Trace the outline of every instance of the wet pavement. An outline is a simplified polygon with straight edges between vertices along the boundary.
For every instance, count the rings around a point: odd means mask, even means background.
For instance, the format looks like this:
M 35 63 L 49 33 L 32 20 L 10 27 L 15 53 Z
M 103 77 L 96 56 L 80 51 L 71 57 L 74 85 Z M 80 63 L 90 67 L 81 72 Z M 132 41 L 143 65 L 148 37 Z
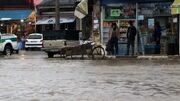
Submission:
M 23 51 L 18 55 L 13 55 L 9 57 L 0 56 L 0 101 L 180 101 L 180 60 L 121 60 L 117 59 L 109 60 L 82 60 L 76 59 L 72 60 L 68 59 L 68 60 L 58 58 L 48 59 L 46 55 L 42 52 L 35 51 L 31 52 L 27 52 Z

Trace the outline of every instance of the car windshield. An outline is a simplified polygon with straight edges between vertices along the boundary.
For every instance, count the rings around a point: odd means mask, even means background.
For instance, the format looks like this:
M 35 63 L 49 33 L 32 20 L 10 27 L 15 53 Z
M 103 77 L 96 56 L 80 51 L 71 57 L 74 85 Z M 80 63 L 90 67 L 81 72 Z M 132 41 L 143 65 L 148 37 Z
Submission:
M 61 39 L 70 40 L 79 40 L 79 31 L 77 30 L 54 30 L 52 31 L 44 31 L 43 34 L 43 39 L 46 40 L 57 40 Z
M 41 39 L 43 37 L 40 35 L 29 35 L 28 39 Z

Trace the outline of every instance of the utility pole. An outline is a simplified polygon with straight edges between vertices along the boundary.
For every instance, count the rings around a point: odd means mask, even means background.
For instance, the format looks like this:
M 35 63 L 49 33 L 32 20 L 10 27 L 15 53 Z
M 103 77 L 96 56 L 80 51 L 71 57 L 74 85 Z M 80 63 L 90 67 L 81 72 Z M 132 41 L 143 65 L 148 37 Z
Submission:
M 59 4 L 59 0 L 56 0 L 55 3 L 55 30 L 59 30 L 60 29 L 60 25 L 59 27 L 60 23 L 60 15 Z

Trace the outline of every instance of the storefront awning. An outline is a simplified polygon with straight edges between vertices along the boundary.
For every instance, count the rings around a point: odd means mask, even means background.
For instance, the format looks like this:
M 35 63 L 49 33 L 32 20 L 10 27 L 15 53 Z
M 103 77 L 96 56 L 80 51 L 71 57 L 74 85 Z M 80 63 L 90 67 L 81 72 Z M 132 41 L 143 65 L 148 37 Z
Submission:
M 124 3 L 157 3 L 168 2 L 172 2 L 175 0 L 101 0 L 101 5 L 113 4 Z
M 175 15 L 176 14 L 180 14 L 180 0 L 175 0 L 172 5 L 171 8 L 171 14 Z
M 45 18 L 39 19 L 36 23 L 36 25 L 42 25 L 51 24 L 55 24 L 55 18 L 53 17 L 51 18 Z M 74 17 L 70 18 L 62 18 L 62 16 L 60 19 L 60 23 L 71 23 L 75 21 L 75 18 Z
M 21 20 L 25 19 L 31 14 L 32 10 L 0 10 L 0 21 L 7 20 Z

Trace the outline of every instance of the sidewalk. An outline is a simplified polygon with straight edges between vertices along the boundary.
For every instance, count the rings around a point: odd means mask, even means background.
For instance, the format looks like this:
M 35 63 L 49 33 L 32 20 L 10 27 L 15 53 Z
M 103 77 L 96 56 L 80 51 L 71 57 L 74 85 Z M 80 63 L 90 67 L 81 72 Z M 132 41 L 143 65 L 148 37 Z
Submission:
M 145 55 L 143 56 L 139 56 L 136 58 L 141 59 L 180 59 L 180 56 L 178 55 Z
M 154 60 L 158 59 L 156 60 L 163 59 L 161 60 L 166 59 L 180 59 L 180 56 L 178 55 L 142 55 L 128 56 L 122 56 L 116 55 L 118 56 L 105 56 L 109 59 L 125 59 L 130 60 L 134 59 L 138 59 L 142 60 L 140 59 L 145 60 L 149 60 L 156 59 Z

